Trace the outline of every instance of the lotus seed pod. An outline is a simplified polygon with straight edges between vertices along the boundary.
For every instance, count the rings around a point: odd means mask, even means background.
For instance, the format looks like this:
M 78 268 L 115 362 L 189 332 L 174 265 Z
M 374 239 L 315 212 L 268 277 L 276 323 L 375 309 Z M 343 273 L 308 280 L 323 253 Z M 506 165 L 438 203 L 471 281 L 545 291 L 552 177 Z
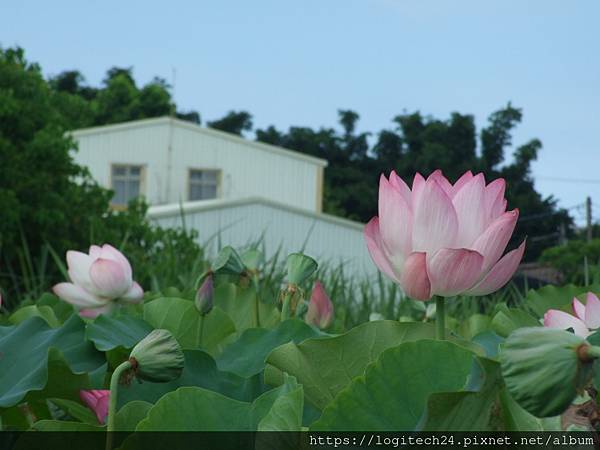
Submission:
M 593 363 L 595 356 L 589 350 L 598 348 L 591 346 L 581 337 L 564 330 L 539 327 L 517 329 L 511 334 L 501 348 L 500 361 L 505 384 L 512 397 L 526 410 L 537 417 L 551 417 L 563 413 L 589 382 L 593 374 Z
M 318 266 L 315 260 L 301 253 L 293 253 L 288 256 L 287 261 L 287 278 L 289 284 L 299 285 L 303 282 L 315 272 Z
M 241 275 L 245 270 L 244 264 L 239 255 L 232 247 L 226 246 L 221 251 L 217 257 L 213 265 L 213 271 L 218 274 L 227 275 Z
M 131 361 L 136 375 L 139 379 L 154 382 L 168 382 L 179 378 L 182 372 L 184 365 L 184 356 L 181 348 L 178 342 L 168 330 L 162 329 L 155 329 L 150 333 L 134 347 L 130 355 L 130 361 Z

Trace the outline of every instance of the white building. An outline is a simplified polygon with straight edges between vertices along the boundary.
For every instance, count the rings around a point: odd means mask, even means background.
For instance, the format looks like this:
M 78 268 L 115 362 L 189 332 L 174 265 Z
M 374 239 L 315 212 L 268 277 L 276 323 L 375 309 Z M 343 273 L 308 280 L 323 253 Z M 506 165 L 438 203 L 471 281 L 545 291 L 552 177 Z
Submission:
M 182 211 L 186 226 L 196 228 L 203 243 L 215 246 L 217 241 L 239 247 L 261 239 L 268 257 L 280 248 L 284 252 L 303 250 L 321 262 L 326 260 L 333 264 L 343 264 L 349 272 L 358 275 L 376 273 L 367 251 L 362 234 L 363 224 L 322 213 L 323 177 L 327 161 L 283 148 L 247 140 L 237 136 L 176 119 L 165 117 L 77 130 L 71 133 L 79 148 L 74 157 L 78 163 L 88 167 L 92 176 L 102 185 L 115 191 L 113 202 L 116 208 L 125 207 L 129 200 L 141 194 L 150 205 L 149 217 L 163 226 L 182 226 Z

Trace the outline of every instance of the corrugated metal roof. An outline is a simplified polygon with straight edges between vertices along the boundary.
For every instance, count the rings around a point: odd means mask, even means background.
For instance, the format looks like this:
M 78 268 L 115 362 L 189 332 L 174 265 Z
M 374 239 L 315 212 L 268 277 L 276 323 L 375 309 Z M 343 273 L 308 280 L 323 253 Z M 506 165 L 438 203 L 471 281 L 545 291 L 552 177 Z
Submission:
M 362 223 L 342 218 L 324 213 L 318 213 L 295 207 L 260 197 L 249 197 L 240 199 L 226 199 L 206 200 L 191 202 L 185 202 L 178 204 L 172 204 L 152 206 L 149 208 L 147 214 L 149 218 L 155 219 L 180 215 L 182 212 L 188 214 L 200 211 L 204 211 L 229 208 L 242 205 L 257 204 L 265 205 L 292 212 L 338 225 L 362 231 L 365 225 Z
M 312 163 L 325 168 L 328 164 L 327 160 L 311 156 L 292 150 L 260 142 L 248 140 L 233 134 L 209 128 L 202 127 L 198 125 L 185 121 L 179 119 L 167 117 L 158 118 L 144 119 L 114 124 L 73 130 L 69 132 L 74 137 L 78 137 L 87 136 L 104 133 L 108 133 L 143 127 L 162 126 L 171 123 L 176 126 L 188 129 L 198 133 L 254 147 L 264 151 L 274 153 Z

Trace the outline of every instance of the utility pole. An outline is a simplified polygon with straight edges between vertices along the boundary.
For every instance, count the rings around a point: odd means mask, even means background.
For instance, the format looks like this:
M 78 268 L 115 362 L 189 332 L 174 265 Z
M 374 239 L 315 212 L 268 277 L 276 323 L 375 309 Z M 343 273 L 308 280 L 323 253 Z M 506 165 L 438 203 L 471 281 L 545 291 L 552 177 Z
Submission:
M 587 242 L 591 242 L 592 238 L 592 204 L 591 197 L 588 196 L 586 199 L 586 213 L 587 235 Z
M 567 240 L 566 227 L 564 222 L 562 222 L 560 223 L 559 232 L 559 237 L 560 235 L 559 241 L 561 246 L 566 246 L 568 242 Z

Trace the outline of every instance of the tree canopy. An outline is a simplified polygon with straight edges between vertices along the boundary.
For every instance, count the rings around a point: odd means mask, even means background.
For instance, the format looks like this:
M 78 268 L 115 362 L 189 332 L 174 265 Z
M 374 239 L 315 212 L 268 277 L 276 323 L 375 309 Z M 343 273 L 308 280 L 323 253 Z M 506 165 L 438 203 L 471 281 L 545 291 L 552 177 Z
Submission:
M 506 162 L 506 155 L 512 144 L 512 131 L 522 119 L 522 111 L 509 103 L 489 116 L 487 125 L 477 132 L 473 115 L 454 112 L 446 120 L 423 116 L 420 112 L 405 113 L 392 118 L 393 126 L 374 133 L 357 133 L 358 112 L 339 110 L 339 123 L 341 131 L 331 128 L 290 127 L 287 131 L 281 131 L 272 126 L 255 131 L 257 140 L 289 148 L 326 159 L 331 163 L 325 173 L 325 211 L 365 222 L 377 213 L 378 178 L 394 169 L 409 185 L 416 171 L 425 176 L 440 168 L 450 180 L 455 180 L 467 170 L 484 173 L 488 181 L 501 177 L 506 179 L 509 208 L 520 208 L 521 216 L 513 241 L 513 245 L 529 236 L 527 259 L 536 259 L 544 248 L 555 243 L 557 239 L 546 241 L 546 237 L 555 237 L 562 223 L 571 234 L 572 220 L 566 211 L 558 209 L 556 199 L 543 196 L 535 190 L 530 164 L 536 160 L 542 147 L 540 139 L 533 139 L 514 148 L 512 161 Z

